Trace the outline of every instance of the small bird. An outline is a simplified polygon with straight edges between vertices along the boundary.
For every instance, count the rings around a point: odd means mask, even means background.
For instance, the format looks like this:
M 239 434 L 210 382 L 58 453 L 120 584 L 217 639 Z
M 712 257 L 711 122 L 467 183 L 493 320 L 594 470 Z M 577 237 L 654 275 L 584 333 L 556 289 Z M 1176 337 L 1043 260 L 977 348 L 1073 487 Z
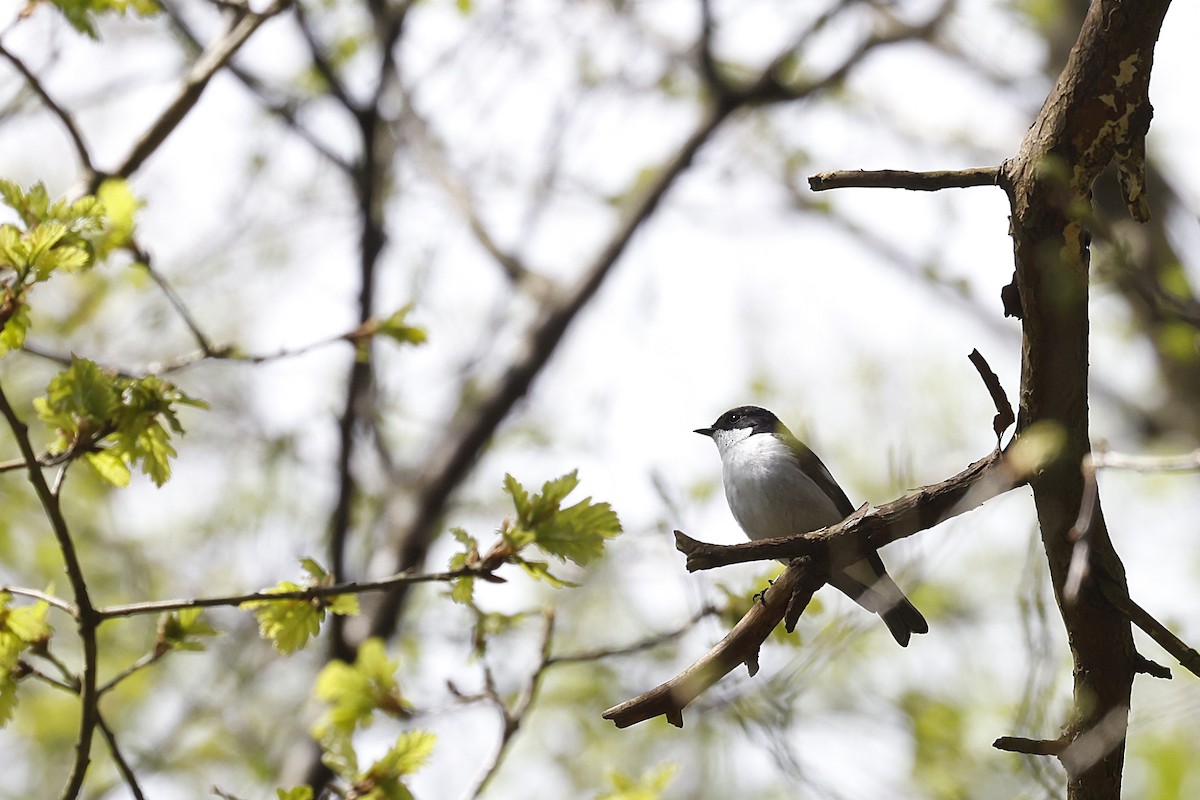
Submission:
M 816 454 L 794 436 L 771 411 L 755 406 L 742 406 L 723 413 L 711 427 L 694 430 L 714 440 L 722 460 L 724 489 L 729 506 L 742 531 L 752 540 L 784 536 L 817 530 L 840 522 L 855 511 L 848 497 Z M 906 647 L 912 633 L 928 633 L 928 623 L 889 576 L 878 553 L 874 552 L 832 576 L 828 582 L 869 611 L 879 614 L 898 643 Z

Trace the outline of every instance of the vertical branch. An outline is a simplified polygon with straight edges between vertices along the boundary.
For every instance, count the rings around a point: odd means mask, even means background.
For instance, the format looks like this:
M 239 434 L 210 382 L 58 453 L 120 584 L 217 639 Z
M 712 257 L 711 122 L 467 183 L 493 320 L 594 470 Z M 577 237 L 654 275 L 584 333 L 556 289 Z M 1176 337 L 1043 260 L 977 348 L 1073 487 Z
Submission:
M 1129 619 L 1104 598 L 1103 583 L 1126 594 L 1124 568 L 1108 536 L 1098 495 L 1092 498 L 1089 538 L 1092 578 L 1084 582 L 1074 603 L 1064 594 L 1073 548 L 1072 531 L 1086 497 L 1081 465 L 1090 450 L 1088 423 L 1088 234 L 1081 221 L 1087 217 L 1091 185 L 1108 162 L 1124 153 L 1136 153 L 1150 122 L 1148 87 L 1155 42 L 1168 0 L 1100 0 L 1092 5 L 1068 62 L 1015 158 L 1004 165 L 1000 181 L 1010 196 L 1017 287 L 1024 334 L 1019 422 L 1020 435 L 1043 436 L 1057 445 L 1052 459 L 1030 479 L 1053 587 L 1074 659 L 1074 715 L 1065 734 L 1062 760 L 1068 771 L 1068 798 L 1119 798 L 1126 726 L 1135 665 L 1135 653 Z
M 30 481 L 46 515 L 63 557 L 64 567 L 74 595 L 75 615 L 83 652 L 83 669 L 80 678 L 81 711 L 79 732 L 75 746 L 75 756 L 61 798 L 68 800 L 78 796 L 89 765 L 91 744 L 99 719 L 97 681 L 97 645 L 96 630 L 100 619 L 91 601 L 83 570 L 60 505 L 57 485 L 52 489 L 47 482 L 28 435 L 28 429 L 13 409 L 2 389 L 0 389 L 0 411 L 6 419 L 27 466 Z

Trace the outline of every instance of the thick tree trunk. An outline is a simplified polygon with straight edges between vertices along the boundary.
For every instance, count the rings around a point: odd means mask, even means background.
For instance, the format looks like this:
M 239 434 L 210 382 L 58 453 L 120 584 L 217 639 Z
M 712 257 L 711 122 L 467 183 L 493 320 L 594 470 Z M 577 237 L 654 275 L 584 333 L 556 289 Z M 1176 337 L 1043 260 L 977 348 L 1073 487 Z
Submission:
M 1052 446 L 1053 455 L 1031 481 L 1050 572 L 1074 659 L 1075 716 L 1065 733 L 1066 749 L 1060 757 L 1068 771 L 1068 798 L 1116 798 L 1120 795 L 1125 733 L 1136 656 L 1128 619 L 1104 598 L 1106 592 L 1126 593 L 1124 569 L 1108 538 L 1098 497 L 1094 497 L 1087 530 L 1075 530 L 1085 499 L 1085 481 L 1081 465 L 1090 449 L 1087 396 L 1088 352 L 1088 233 L 1091 184 L 1113 159 L 1122 170 L 1122 185 L 1131 214 L 1145 215 L 1145 198 L 1141 181 L 1144 138 L 1153 113 L 1147 95 L 1154 48 L 1169 0 L 1095 0 L 1065 68 L 1015 158 L 1005 164 L 1000 179 L 1010 196 L 1019 308 L 1024 328 L 1019 434 Z M 1074 598 L 1064 592 L 1077 537 L 1086 537 L 1088 574 Z

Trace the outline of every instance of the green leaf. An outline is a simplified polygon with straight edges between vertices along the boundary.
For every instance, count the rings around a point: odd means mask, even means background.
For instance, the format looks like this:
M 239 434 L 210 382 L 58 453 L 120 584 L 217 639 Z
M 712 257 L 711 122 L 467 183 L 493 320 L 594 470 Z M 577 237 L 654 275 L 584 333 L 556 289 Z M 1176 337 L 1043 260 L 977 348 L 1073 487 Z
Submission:
M 23 346 L 27 332 L 31 324 L 29 308 L 21 299 L 6 292 L 3 299 L 0 303 L 0 314 L 6 314 L 0 334 L 0 357 Z M 4 312 L 5 307 L 8 311 Z
M 377 637 L 365 641 L 359 648 L 354 665 L 339 660 L 330 661 L 319 673 L 314 689 L 315 696 L 329 706 L 313 728 L 314 736 L 323 741 L 331 734 L 350 734 L 357 728 L 369 726 L 377 709 L 395 715 L 407 714 L 407 703 L 400 694 L 395 675 L 399 664 L 388 659 L 383 641 Z
M 258 620 L 260 635 L 270 640 L 281 654 L 290 654 L 304 647 L 310 638 L 316 635 L 324 618 L 324 608 L 314 599 L 288 599 L 247 601 L 240 608 L 255 611 Z M 284 581 L 265 592 L 269 593 L 284 593 L 302 590 L 306 587 Z
M 131 474 L 129 467 L 118 454 L 109 449 L 85 454 L 84 459 L 104 480 L 117 487 L 122 488 L 129 486 Z
M 578 584 L 558 578 L 551 573 L 548 566 L 545 562 L 520 559 L 518 562 L 525 572 L 536 579 L 544 581 L 548 583 L 555 588 L 572 588 L 577 586 Z
M 436 735 L 431 732 L 418 730 L 407 732 L 401 735 L 394 746 L 367 771 L 368 776 L 380 779 L 394 779 L 415 773 L 424 765 L 436 743 Z
M 170 440 L 171 432 L 182 435 L 183 429 L 176 416 L 176 406 L 208 407 L 204 402 L 189 396 L 157 377 L 132 378 L 108 373 L 91 361 L 75 356 L 69 366 L 49 381 L 45 395 L 33 401 L 42 422 L 57 432 L 58 438 L 49 446 L 52 453 L 63 453 L 73 449 L 82 454 L 102 478 L 117 486 L 129 485 L 129 466 L 140 462 L 142 471 L 160 486 L 170 477 L 170 461 L 177 453 Z
M 636 779 L 619 773 L 613 773 L 609 777 L 614 789 L 599 796 L 595 800 L 658 800 L 662 795 L 678 770 L 678 766 L 674 764 L 667 764 Z
M 512 475 L 506 473 L 503 482 L 504 491 L 512 497 L 517 516 L 519 520 L 526 519 L 529 515 L 530 506 L 528 493 Z
M 309 786 L 305 785 L 288 789 L 276 788 L 277 800 L 313 800 L 313 789 Z
M 411 304 L 404 307 L 379 323 L 377 332 L 390 338 L 401 344 L 421 345 L 427 341 L 428 335 L 425 329 L 405 324 L 405 320 L 412 309 Z
M 471 577 L 461 577 L 451 582 L 450 597 L 453 602 L 464 605 L 469 605 L 473 603 L 474 599 L 474 594 L 475 578 Z
M 17 684 L 13 674 L 21 654 L 33 645 L 49 638 L 51 630 L 45 619 L 49 605 L 42 600 L 28 606 L 10 607 L 12 595 L 6 592 L 0 592 L 0 726 L 5 725 L 11 718 L 17 703 Z
M 116 178 L 108 178 L 102 182 L 97 191 L 96 196 L 102 207 L 108 223 L 106 234 L 97 244 L 97 257 L 104 258 L 111 251 L 128 245 L 132 239 L 135 226 L 134 215 L 145 203 L 134 195 L 127 180 Z
M 593 504 L 590 497 L 572 506 L 563 509 L 535 528 L 536 542 L 540 548 L 553 555 L 583 566 L 603 554 L 605 542 L 622 531 L 619 519 L 608 503 Z
M 202 608 L 191 608 L 165 614 L 159 619 L 158 640 L 161 646 L 172 650 L 195 651 L 204 651 L 204 646 L 201 639 L 218 635 L 218 631 L 202 619 Z
M 280 653 L 292 653 L 306 645 L 308 640 L 317 634 L 327 612 L 345 616 L 357 615 L 360 611 L 357 597 L 350 595 L 338 595 L 330 597 L 295 598 L 273 600 L 266 599 L 248 601 L 241 604 L 241 608 L 255 611 L 259 623 L 260 635 L 271 640 Z M 305 585 L 282 581 L 274 587 L 264 590 L 265 594 L 284 594 L 301 591 L 317 586 L 330 586 L 335 578 L 313 559 L 305 558 L 300 562 L 308 575 Z

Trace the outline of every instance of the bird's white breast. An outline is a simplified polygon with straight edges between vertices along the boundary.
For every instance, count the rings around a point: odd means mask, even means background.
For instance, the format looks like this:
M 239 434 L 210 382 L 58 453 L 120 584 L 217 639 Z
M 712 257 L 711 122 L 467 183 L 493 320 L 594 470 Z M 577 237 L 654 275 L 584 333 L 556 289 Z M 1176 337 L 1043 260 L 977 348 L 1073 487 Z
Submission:
M 747 536 L 753 539 L 769 538 L 814 530 L 836 523 L 843 518 L 833 501 L 801 469 L 788 445 L 770 433 L 749 435 L 749 431 L 743 430 L 719 431 L 714 437 L 723 461 L 723 482 L 727 500 L 734 517 Z

